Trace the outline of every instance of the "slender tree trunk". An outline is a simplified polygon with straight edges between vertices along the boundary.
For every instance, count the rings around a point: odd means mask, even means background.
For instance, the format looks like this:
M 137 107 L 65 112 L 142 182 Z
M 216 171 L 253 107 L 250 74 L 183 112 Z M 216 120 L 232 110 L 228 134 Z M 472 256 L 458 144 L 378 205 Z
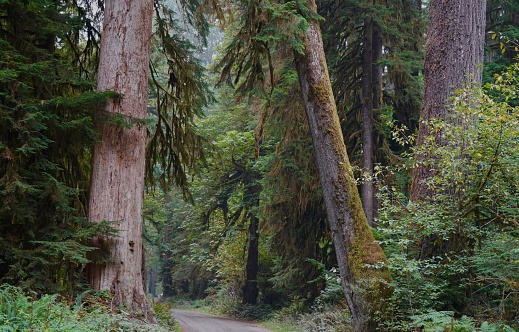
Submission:
M 424 91 L 417 144 L 417 152 L 422 147 L 425 138 L 431 134 L 427 123 L 434 118 L 448 119 L 448 98 L 452 96 L 454 91 L 470 81 L 480 83 L 482 70 L 485 27 L 485 20 L 486 0 L 431 0 L 430 7 L 430 21 L 426 41 L 424 79 Z M 433 193 L 427 187 L 426 182 L 433 174 L 431 167 L 427 167 L 423 162 L 428 156 L 418 153 L 415 158 L 411 191 L 411 201 L 422 201 L 429 200 Z M 436 138 L 440 143 L 442 133 L 435 133 Z
M 362 152 L 362 172 L 364 176 L 362 178 L 361 189 L 362 205 L 369 225 L 373 225 L 374 215 L 374 188 L 372 179 L 373 173 L 373 151 L 374 147 L 373 134 L 373 110 L 374 106 L 372 82 L 373 84 L 373 20 L 369 17 L 364 20 L 364 28 L 362 60 Z
M 160 276 L 162 287 L 162 295 L 165 297 L 172 297 L 178 294 L 173 286 L 172 273 L 174 266 L 172 259 L 172 254 L 171 250 L 163 249 L 161 251 L 159 260 L 160 264 Z M 169 243 L 172 241 L 172 237 L 170 233 L 170 225 L 165 225 L 163 232 L 163 243 Z M 166 203 L 170 202 L 170 198 L 168 195 L 166 198 Z
M 373 50 L 372 59 L 372 80 L 373 102 L 373 106 L 374 112 L 381 109 L 382 105 L 383 91 L 383 84 L 382 77 L 383 71 L 381 66 L 377 65 L 377 63 L 382 57 L 383 50 L 382 31 L 378 25 L 374 24 L 373 27 L 373 39 L 372 46 Z
M 259 267 L 259 220 L 251 211 L 249 214 L 249 241 L 247 258 L 246 269 L 246 281 L 243 292 L 243 303 L 255 305 L 259 294 L 258 283 L 257 279 Z
M 157 286 L 157 268 L 155 267 L 151 267 L 149 270 L 148 276 L 147 281 L 148 279 L 148 291 L 154 298 L 157 297 L 157 292 L 156 294 Z
M 391 291 L 387 284 L 391 279 L 387 267 L 376 269 L 372 265 L 386 262 L 385 256 L 379 245 L 375 242 L 364 213 L 351 166 L 348 159 L 327 69 L 319 23 L 312 19 L 307 32 L 302 35 L 304 46 L 304 54 L 295 53 L 295 62 L 313 142 L 328 219 L 334 242 L 341 279 L 352 320 L 353 331 L 375 331 L 375 313 L 384 313 L 384 303 Z M 315 0 L 308 0 L 309 8 L 316 12 Z
M 258 174 L 253 171 L 246 171 L 250 173 L 247 177 L 247 181 L 245 191 L 245 198 L 250 206 L 248 207 L 249 211 L 248 215 L 249 223 L 248 248 L 246 268 L 246 279 L 243 291 L 243 304 L 256 304 L 259 293 L 258 282 L 257 278 L 259 269 L 259 219 L 254 211 L 259 207 L 259 195 L 261 188 L 256 182 L 258 179 Z
M 142 212 L 144 181 L 145 142 L 146 132 L 144 127 L 139 125 L 128 128 L 104 123 L 101 129 L 101 141 L 95 146 L 93 155 L 88 217 L 89 221 L 94 222 L 105 220 L 113 221 L 118 233 L 115 237 L 97 237 L 94 241 L 95 245 L 108 254 L 105 261 L 90 265 L 88 269 L 89 281 L 94 289 L 108 291 L 113 297 L 113 304 L 125 306 L 125 310 L 142 315 L 149 321 L 156 322 L 153 311 L 146 300 L 143 270 Z M 109 102 L 105 112 L 142 119 L 146 116 L 148 71 L 153 8 L 153 0 L 106 0 L 97 87 L 98 91 L 112 90 L 123 95 L 122 99 Z
M 382 58 L 383 52 L 383 47 L 382 32 L 380 28 L 377 24 L 373 24 L 373 39 L 372 46 L 373 50 L 372 59 L 372 81 L 373 103 L 373 119 L 377 122 L 380 118 L 381 111 L 383 100 L 383 85 L 382 76 L 383 72 L 382 67 L 376 63 Z M 373 214 L 370 226 L 374 226 L 374 221 L 377 217 L 378 211 L 378 200 L 376 195 L 377 191 L 376 183 L 372 181 L 373 191 Z M 376 154 L 374 150 L 374 159 L 376 162 Z M 373 165 L 372 167 L 372 175 L 374 172 Z M 370 221 L 368 218 L 368 224 Z

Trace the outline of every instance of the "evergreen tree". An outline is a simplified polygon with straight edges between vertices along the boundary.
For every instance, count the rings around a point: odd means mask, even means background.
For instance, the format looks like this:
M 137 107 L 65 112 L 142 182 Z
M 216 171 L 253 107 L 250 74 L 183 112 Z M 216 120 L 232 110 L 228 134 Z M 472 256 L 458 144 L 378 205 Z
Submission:
M 393 121 L 408 128 L 408 134 L 413 133 L 416 128 L 422 94 L 420 79 L 420 73 L 423 67 L 422 50 L 424 24 L 420 8 L 416 9 L 413 1 L 350 1 L 341 2 L 331 1 L 319 1 L 318 6 L 319 13 L 325 19 L 321 24 L 324 36 L 325 50 L 329 63 L 334 92 L 337 101 L 339 116 L 349 154 L 353 165 L 362 172 L 355 175 L 361 179 L 360 187 L 364 205 L 370 224 L 373 219 L 372 214 L 377 211 L 374 196 L 374 180 L 372 174 L 374 164 L 391 165 L 398 161 L 402 148 L 395 144 L 388 133 L 386 122 Z
M 90 147 L 98 139 L 93 123 L 94 114 L 102 109 L 105 102 L 113 97 L 112 93 L 92 93 L 94 86 L 88 79 L 94 68 L 98 37 L 96 15 L 89 11 L 88 4 L 74 1 L 12 1 L 0 3 L 0 60 L 1 64 L 0 99 L 0 225 L 2 249 L 0 253 L 0 280 L 42 292 L 74 292 L 82 283 L 81 272 L 87 261 L 85 254 L 92 249 L 86 245 L 91 237 L 99 231 L 110 233 L 105 224 L 89 225 L 85 219 L 86 195 L 88 186 Z
M 302 52 L 296 54 L 295 61 L 301 87 L 301 92 L 307 115 L 313 143 L 328 220 L 333 238 L 341 279 L 352 321 L 353 331 L 374 331 L 377 325 L 375 313 L 384 313 L 384 303 L 390 293 L 389 284 L 391 280 L 388 267 L 374 268 L 375 265 L 387 263 L 385 256 L 379 245 L 375 242 L 363 211 L 345 146 L 327 69 L 322 38 L 317 20 L 313 16 L 318 12 L 314 1 L 309 1 L 307 14 L 310 26 L 302 36 L 303 48 Z
M 130 312 L 143 315 L 146 320 L 156 322 L 153 310 L 148 304 L 144 289 L 144 256 L 142 240 L 142 214 L 145 166 L 145 149 L 146 131 L 142 123 L 126 126 L 107 123 L 102 124 L 100 142 L 96 144 L 93 152 L 91 182 L 88 213 L 89 222 L 111 221 L 117 231 L 117 236 L 113 237 L 98 236 L 93 240 L 96 247 L 106 255 L 103 261 L 98 260 L 87 269 L 89 281 L 94 289 L 108 291 L 114 299 L 114 306 L 124 305 Z M 111 90 L 122 96 L 106 104 L 105 111 L 115 119 L 114 114 L 137 121 L 145 119 L 147 107 L 147 89 L 153 9 L 153 0 L 147 0 L 127 4 L 115 1 L 106 2 L 97 86 L 98 91 Z
M 486 1 L 444 0 L 431 1 L 430 8 L 430 21 L 427 36 L 425 59 L 425 71 L 424 94 L 420 118 L 422 124 L 418 131 L 416 162 L 413 171 L 413 180 L 410 197 L 412 201 L 420 201 L 432 199 L 432 193 L 428 189 L 427 181 L 434 172 L 434 166 L 422 164 L 420 160 L 426 152 L 425 138 L 430 135 L 428 123 L 438 118 L 443 119 L 448 119 L 449 115 L 447 104 L 453 92 L 468 82 L 481 83 L 481 68 L 483 61 L 484 33 Z M 443 140 L 441 132 L 435 134 L 437 140 Z
M 519 54 L 519 1 L 515 0 L 508 1 L 498 0 L 487 0 L 486 21 L 486 25 L 485 66 L 483 72 L 483 83 L 493 82 L 493 75 L 498 74 L 505 70 L 510 64 L 516 61 Z

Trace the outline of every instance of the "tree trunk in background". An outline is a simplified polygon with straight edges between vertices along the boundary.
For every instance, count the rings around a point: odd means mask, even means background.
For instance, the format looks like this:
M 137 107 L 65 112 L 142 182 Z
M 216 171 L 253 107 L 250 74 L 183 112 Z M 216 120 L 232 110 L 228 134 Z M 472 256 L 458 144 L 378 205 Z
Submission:
M 149 270 L 147 279 L 148 283 L 148 293 L 152 295 L 153 298 L 157 297 L 157 291 L 157 268 L 155 267 L 151 267 Z
M 104 123 L 101 129 L 101 141 L 95 146 L 93 156 L 88 216 L 89 222 L 98 222 L 104 220 L 114 221 L 114 227 L 119 231 L 115 237 L 98 236 L 93 243 L 108 255 L 105 261 L 90 265 L 87 270 L 89 281 L 94 289 L 108 291 L 113 298 L 114 306 L 124 306 L 126 310 L 142 316 L 149 321 L 156 322 L 154 314 L 146 299 L 143 268 L 142 213 L 144 183 L 145 147 L 146 131 L 144 127 L 139 125 L 128 128 Z M 123 95 L 122 99 L 108 103 L 105 110 L 109 113 L 144 119 L 146 114 L 148 74 L 153 8 L 153 0 L 126 1 L 106 0 L 97 87 L 98 91 L 112 90 Z
M 424 79 L 424 91 L 417 144 L 417 151 L 419 151 L 426 137 L 430 135 L 427 122 L 436 118 L 446 119 L 448 115 L 448 98 L 452 96 L 454 91 L 470 81 L 481 83 L 485 26 L 486 0 L 432 0 L 430 4 L 430 21 L 426 41 Z M 415 157 L 410 201 L 425 201 L 431 198 L 432 193 L 427 187 L 425 183 L 434 173 L 422 163 L 428 156 L 418 153 Z M 441 133 L 435 134 L 437 141 L 441 140 Z
M 301 37 L 304 44 L 304 55 L 295 53 L 295 61 L 300 83 L 302 96 L 308 119 L 313 142 L 328 219 L 334 242 L 341 279 L 352 320 L 353 331 L 374 331 L 376 327 L 375 316 L 377 312 L 383 316 L 385 309 L 384 303 L 391 292 L 387 284 L 391 281 L 388 268 L 374 268 L 370 266 L 380 263 L 386 263 L 385 255 L 379 245 L 375 242 L 364 213 L 351 166 L 348 159 L 327 69 L 320 28 L 316 20 L 311 20 L 308 30 Z M 308 7 L 316 13 L 317 9 L 314 0 L 308 0 Z
M 243 292 L 243 303 L 255 305 L 259 294 L 258 283 L 257 279 L 259 267 L 259 219 L 251 211 L 249 214 L 249 241 L 247 258 L 246 269 L 246 280 Z
M 374 111 L 380 110 L 382 106 L 383 92 L 383 85 L 382 76 L 383 72 L 382 67 L 376 64 L 382 57 L 383 49 L 382 32 L 380 28 L 377 24 L 373 24 L 373 30 L 372 47 L 373 51 L 372 56 L 372 80 L 373 102 L 373 107 Z
M 372 82 L 373 84 L 373 20 L 367 17 L 364 21 L 362 63 L 362 152 L 362 174 L 361 193 L 363 209 L 369 225 L 373 225 L 374 215 L 374 187 L 372 179 L 373 173 L 373 151 L 374 147 L 373 134 L 373 109 L 374 107 Z
M 372 60 L 372 81 L 373 103 L 373 119 L 378 121 L 380 117 L 383 100 L 383 83 L 382 78 L 383 70 L 381 66 L 377 65 L 377 62 L 382 58 L 383 52 L 382 32 L 380 28 L 377 24 L 373 24 L 373 28 L 372 49 L 373 47 Z M 377 216 L 379 206 L 378 205 L 378 201 L 376 196 L 377 190 L 375 180 L 374 178 L 372 183 L 373 191 L 373 204 L 372 221 L 368 220 L 369 225 L 374 227 L 374 221 Z M 374 173 L 373 165 L 372 167 L 372 173 Z M 376 153 L 374 150 L 374 159 L 375 157 Z
M 178 294 L 173 286 L 172 274 L 174 267 L 174 263 L 172 260 L 172 251 L 164 247 L 159 254 L 160 270 L 159 274 L 160 276 L 162 288 L 162 297 L 172 297 Z M 165 225 L 162 236 L 162 242 L 166 244 L 171 242 L 172 238 L 169 225 Z M 166 198 L 166 203 L 170 201 L 170 197 L 169 194 Z
M 248 248 L 246 268 L 246 278 L 243 290 L 243 303 L 255 305 L 259 294 L 258 282 L 257 278 L 259 269 L 259 219 L 257 216 L 257 209 L 259 209 L 259 195 L 261 191 L 261 187 L 257 182 L 259 178 L 259 174 L 252 170 L 247 170 L 248 175 L 246 176 L 245 189 L 245 200 L 247 203 L 247 208 L 249 211 L 247 217 L 249 221 Z

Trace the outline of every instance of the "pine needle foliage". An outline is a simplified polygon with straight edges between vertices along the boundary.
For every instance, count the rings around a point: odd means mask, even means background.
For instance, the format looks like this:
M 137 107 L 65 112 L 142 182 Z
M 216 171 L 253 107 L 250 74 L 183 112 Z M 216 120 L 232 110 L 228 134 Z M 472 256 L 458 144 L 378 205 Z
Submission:
M 70 59 L 76 55 L 68 53 L 67 36 L 79 32 L 87 19 L 78 15 L 80 7 L 77 2 L 57 1 L 9 1 L 0 3 L 0 105 L 0 243 L 0 280 L 42 292 L 70 292 L 81 283 L 81 270 L 86 262 L 85 254 L 92 249 L 86 245 L 96 232 L 109 231 L 106 224 L 90 225 L 85 222 L 85 211 L 86 193 L 88 188 L 90 148 L 98 139 L 93 120 L 107 100 L 116 96 L 109 92 L 99 94 L 91 92 L 93 84 L 81 76 L 83 70 L 70 66 Z
M 232 35 L 227 42 L 223 56 L 218 62 L 214 68 L 220 72 L 220 83 L 226 82 L 237 86 L 237 90 L 244 94 L 259 87 L 259 91 L 265 93 L 270 86 L 270 94 L 273 88 L 272 82 L 275 68 L 272 59 L 272 53 L 280 43 L 301 54 L 303 47 L 299 35 L 307 29 L 308 23 L 304 16 L 298 13 L 309 13 L 301 1 L 286 1 L 282 2 L 258 0 L 245 0 L 235 4 L 231 15 L 241 17 L 228 28 Z
M 197 2 L 187 2 L 181 7 L 184 12 L 183 16 L 175 12 L 163 1 L 155 1 L 155 28 L 153 36 L 153 44 L 152 59 L 150 65 L 152 107 L 152 120 L 155 124 L 149 129 L 146 156 L 146 179 L 150 187 L 154 187 L 157 182 L 164 188 L 174 184 L 184 189 L 185 196 L 189 197 L 187 186 L 189 170 L 196 168 L 198 160 L 204 159 L 204 147 L 205 141 L 197 132 L 193 121 L 194 117 L 203 115 L 203 108 L 212 98 L 209 90 L 204 80 L 204 68 L 194 54 L 196 50 L 192 43 L 183 36 L 184 31 L 177 21 L 179 17 L 185 17 L 190 25 L 197 30 L 200 38 L 204 40 L 208 30 L 208 25 L 203 16 L 198 14 L 197 9 L 201 5 Z
M 387 1 L 365 1 L 361 0 L 331 1 L 323 0 L 318 3 L 319 14 L 325 18 L 321 25 L 327 58 L 330 69 L 334 93 L 349 154 L 354 164 L 358 164 L 362 153 L 361 142 L 362 108 L 362 42 L 365 26 L 365 19 L 370 17 L 382 35 L 383 55 L 374 66 L 384 68 L 382 108 L 374 111 L 375 162 L 388 165 L 395 161 L 394 153 L 402 152 L 400 147 L 391 143 L 386 135 L 386 130 L 382 115 L 395 119 L 398 124 L 406 126 L 411 134 L 416 129 L 422 95 L 420 72 L 423 66 L 423 50 L 425 25 L 424 14 L 416 8 L 413 0 Z

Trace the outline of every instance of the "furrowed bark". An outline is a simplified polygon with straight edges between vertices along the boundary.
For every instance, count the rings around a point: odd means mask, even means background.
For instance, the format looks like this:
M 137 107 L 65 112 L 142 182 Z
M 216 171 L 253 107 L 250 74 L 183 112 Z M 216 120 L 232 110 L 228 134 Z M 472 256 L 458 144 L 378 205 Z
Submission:
M 466 83 L 470 82 L 481 83 L 485 26 L 485 20 L 486 0 L 432 0 L 430 4 L 430 21 L 426 41 L 424 72 L 424 92 L 417 143 L 417 151 L 423 146 L 425 138 L 431 135 L 427 122 L 433 119 L 443 119 L 448 121 L 449 110 L 448 101 L 456 89 L 461 88 Z M 433 192 L 427 188 L 426 182 L 433 174 L 432 169 L 423 163 L 429 156 L 419 153 L 415 156 L 410 201 L 426 201 L 432 198 Z M 441 144 L 441 133 L 435 133 L 437 141 Z
M 94 147 L 88 215 L 89 222 L 98 222 L 104 220 L 113 221 L 118 233 L 115 237 L 99 236 L 93 241 L 95 245 L 108 254 L 106 261 L 92 263 L 87 269 L 88 278 L 94 289 L 108 291 L 113 298 L 113 304 L 119 306 L 152 322 L 156 322 L 154 314 L 146 299 L 143 268 L 142 216 L 146 129 L 140 125 L 135 125 L 130 128 L 102 123 L 100 142 Z M 98 91 L 112 90 L 122 95 L 122 99 L 110 101 L 104 110 L 109 114 L 118 114 L 143 120 L 146 114 L 149 58 L 153 8 L 153 0 L 106 0 L 105 5 L 105 15 L 104 19 L 97 87 Z

